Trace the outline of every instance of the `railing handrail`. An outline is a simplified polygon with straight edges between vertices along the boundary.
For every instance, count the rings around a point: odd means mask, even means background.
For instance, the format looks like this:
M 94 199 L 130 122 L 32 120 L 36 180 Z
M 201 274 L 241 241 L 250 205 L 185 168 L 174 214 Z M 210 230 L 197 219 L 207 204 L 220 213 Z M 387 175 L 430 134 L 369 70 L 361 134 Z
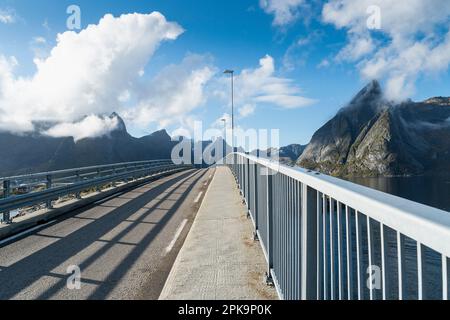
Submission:
M 262 165 L 274 171 L 284 174 L 301 182 L 366 215 L 438 252 L 450 257 L 450 212 L 445 211 L 399 197 L 350 182 L 301 168 L 293 168 L 265 159 L 242 153 L 234 153 Z
M 45 177 L 49 175 L 55 176 L 56 175 L 66 174 L 92 170 L 110 168 L 118 167 L 122 167 L 128 165 L 148 164 L 152 163 L 165 162 L 169 162 L 167 161 L 173 162 L 169 159 L 161 159 L 159 160 L 152 160 L 142 161 L 128 162 L 108 164 L 102 165 L 73 168 L 51 171 L 34 173 L 21 175 L 4 177 L 0 177 L 0 181 L 11 180 L 18 180 L 33 179 L 38 178 Z
M 117 180 L 122 179 L 148 171 L 149 169 L 154 170 L 165 170 L 174 169 L 179 166 L 173 165 L 161 165 L 163 166 L 158 166 L 140 169 L 114 175 L 78 182 L 65 186 L 57 187 L 23 195 L 11 196 L 0 200 L 0 212 L 3 211 L 12 210 L 26 206 L 44 202 L 58 197 L 77 192 L 100 185 L 109 183 Z
M 81 192 L 94 188 L 99 192 L 103 186 L 111 184 L 115 187 L 117 182 L 132 180 L 164 172 L 177 172 L 185 169 L 190 166 L 184 165 L 175 165 L 172 160 L 151 160 L 146 161 L 131 162 L 108 165 L 103 165 L 55 171 L 15 177 L 2 178 L 1 189 L 3 194 L 0 200 L 0 212 L 3 216 L 2 220 L 8 223 L 12 222 L 10 214 L 13 210 L 35 206 L 37 204 L 45 204 L 47 208 L 51 209 L 53 207 L 52 202 L 62 197 L 69 195 L 75 195 L 77 199 L 81 199 Z M 30 190 L 27 190 L 25 194 L 17 194 L 22 185 L 27 186 Z M 32 190 L 36 186 L 44 185 L 45 190 Z M 36 179 L 43 179 L 37 183 Z M 18 184 L 19 179 L 23 184 Z

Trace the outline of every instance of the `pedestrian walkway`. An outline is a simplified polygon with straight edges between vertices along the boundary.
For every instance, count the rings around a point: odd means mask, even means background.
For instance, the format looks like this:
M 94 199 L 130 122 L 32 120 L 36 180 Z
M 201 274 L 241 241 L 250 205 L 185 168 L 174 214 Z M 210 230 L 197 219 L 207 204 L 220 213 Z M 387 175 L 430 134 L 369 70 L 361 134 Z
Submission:
M 265 273 L 267 267 L 263 253 L 259 243 L 253 240 L 253 225 L 247 217 L 246 210 L 231 172 L 227 167 L 218 167 L 216 173 L 204 199 L 191 230 L 178 256 L 160 296 L 160 300 L 265 300 L 278 298 L 275 289 L 267 286 L 264 281 Z

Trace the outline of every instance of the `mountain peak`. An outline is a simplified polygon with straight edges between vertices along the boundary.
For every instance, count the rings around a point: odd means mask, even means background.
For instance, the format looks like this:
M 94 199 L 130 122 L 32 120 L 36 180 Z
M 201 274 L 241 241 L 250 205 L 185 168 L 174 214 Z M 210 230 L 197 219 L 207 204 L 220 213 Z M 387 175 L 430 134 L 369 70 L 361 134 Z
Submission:
M 377 80 L 373 80 L 357 93 L 357 94 L 350 102 L 347 106 L 341 109 L 340 113 L 346 113 L 351 112 L 352 114 L 355 112 L 359 113 L 361 112 L 371 114 L 375 114 L 389 106 L 389 103 L 384 99 L 382 89 L 378 81 Z
M 165 129 L 161 130 L 154 132 L 151 134 L 142 137 L 139 139 L 143 139 L 144 141 L 163 142 L 172 141 L 172 139 Z
M 127 132 L 127 129 L 124 120 L 115 112 L 114 112 L 108 117 L 111 119 L 117 118 L 118 122 L 117 128 L 113 131 L 118 131 Z
M 168 133 L 165 129 L 160 130 L 156 131 L 150 135 L 153 137 L 167 137 L 171 138 L 170 137 Z
M 358 104 L 364 101 L 370 101 L 379 100 L 381 99 L 383 94 L 382 91 L 381 87 L 378 81 L 377 80 L 373 80 L 363 88 L 355 97 L 352 101 L 351 104 Z

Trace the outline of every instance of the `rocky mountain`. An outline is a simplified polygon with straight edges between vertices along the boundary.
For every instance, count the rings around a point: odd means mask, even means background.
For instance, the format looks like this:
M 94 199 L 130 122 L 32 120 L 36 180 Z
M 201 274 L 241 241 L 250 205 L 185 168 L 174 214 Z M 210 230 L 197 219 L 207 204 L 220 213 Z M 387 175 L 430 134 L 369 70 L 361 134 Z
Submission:
M 401 175 L 450 174 L 450 98 L 444 97 L 432 98 L 422 102 L 409 101 L 398 104 L 393 103 L 386 100 L 378 82 L 374 81 L 358 93 L 356 97 L 333 118 L 315 133 L 309 145 L 298 160 L 297 165 L 325 173 L 340 176 L 394 176 Z
M 281 147 L 279 151 L 279 157 L 288 160 L 286 161 L 291 161 L 295 163 L 295 162 L 303 153 L 307 147 L 307 145 L 293 144 L 283 147 Z
M 265 155 L 269 157 L 275 156 L 274 152 L 278 152 L 278 154 L 276 155 L 281 163 L 289 165 L 295 165 L 296 162 L 303 153 L 307 146 L 308 145 L 292 144 L 291 145 L 285 146 L 278 149 L 274 148 L 268 150 L 261 154 L 259 155 L 261 156 Z M 256 154 L 256 152 L 252 153 Z
M 140 138 L 133 137 L 128 133 L 124 121 L 115 113 L 109 117 L 117 117 L 119 121 L 118 127 L 107 136 L 83 139 L 75 142 L 72 137 L 62 138 L 55 138 L 36 133 L 17 135 L 0 131 L 0 149 L 2 153 L 0 160 L 0 176 L 37 172 L 112 163 L 170 158 L 172 149 L 177 142 L 174 142 L 165 130 L 159 131 L 147 136 Z

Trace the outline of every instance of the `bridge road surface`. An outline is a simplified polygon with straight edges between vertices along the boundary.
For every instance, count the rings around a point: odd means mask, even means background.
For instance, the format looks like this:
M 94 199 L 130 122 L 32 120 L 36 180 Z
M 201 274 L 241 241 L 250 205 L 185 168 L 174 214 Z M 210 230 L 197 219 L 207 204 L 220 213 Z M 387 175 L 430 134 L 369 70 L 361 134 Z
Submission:
M 10 242 L 6 241 L 0 244 L 0 299 L 56 299 L 60 300 L 109 299 L 157 299 L 180 249 L 188 233 L 200 205 L 201 200 L 214 173 L 214 169 L 185 171 L 147 184 L 63 216 L 54 222 Z M 68 290 L 67 281 L 71 274 L 67 273 L 69 267 L 74 265 L 79 266 L 81 273 L 81 288 L 77 290 Z

